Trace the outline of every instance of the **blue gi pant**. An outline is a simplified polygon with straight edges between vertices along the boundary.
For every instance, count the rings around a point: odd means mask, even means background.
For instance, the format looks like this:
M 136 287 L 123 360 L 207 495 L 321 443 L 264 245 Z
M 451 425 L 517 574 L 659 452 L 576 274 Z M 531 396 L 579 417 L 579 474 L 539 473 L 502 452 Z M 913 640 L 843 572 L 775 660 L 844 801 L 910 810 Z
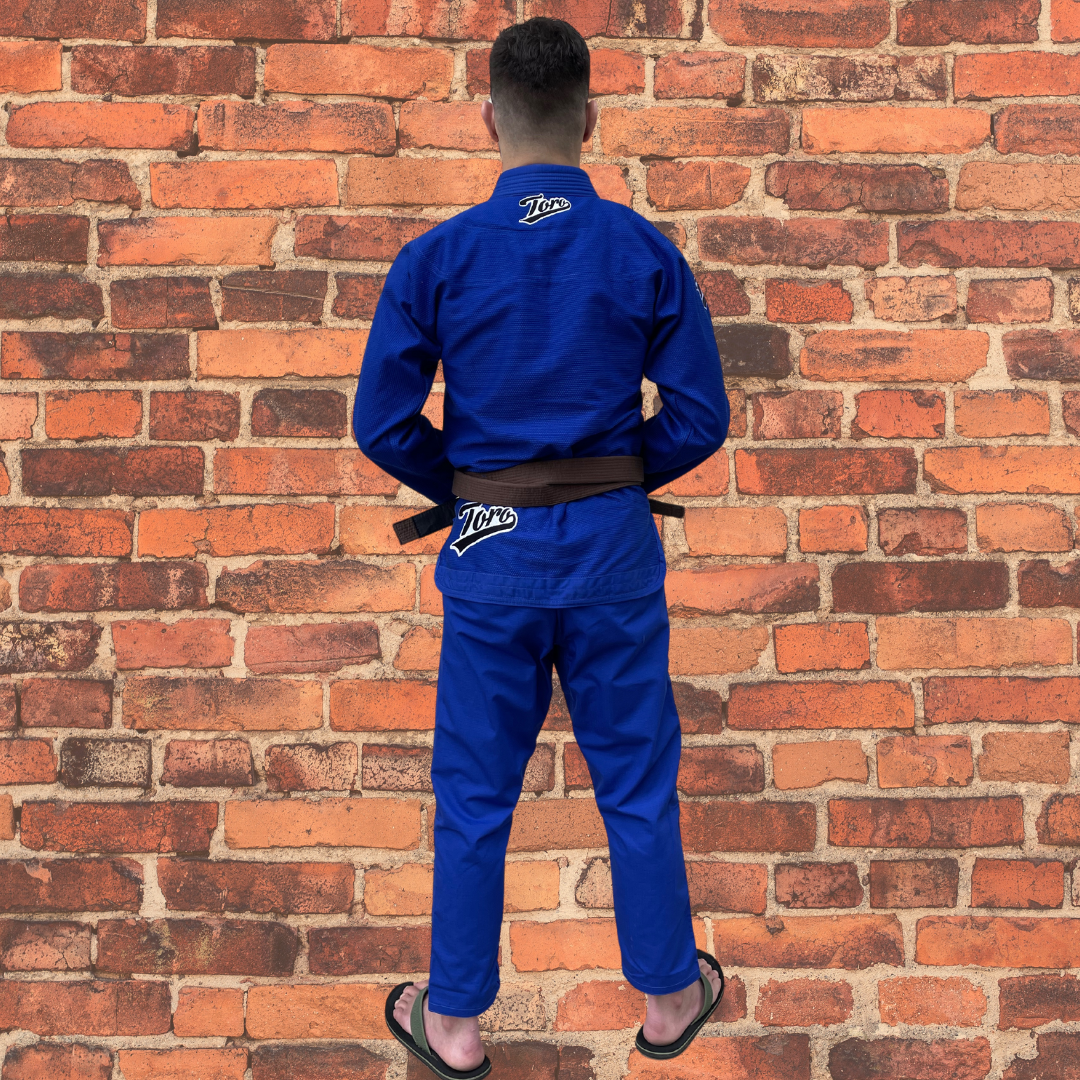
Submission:
M 578 741 L 589 768 L 608 836 L 617 927 L 624 977 L 639 991 L 656 994 L 675 992 L 692 984 L 699 975 L 681 840 L 676 784 L 681 745 L 679 721 L 668 675 L 669 626 L 663 588 L 643 598 L 570 608 L 504 606 L 444 596 L 444 622 L 438 686 L 432 777 L 437 804 L 434 832 L 435 866 L 429 1003 L 433 1012 L 459 1016 L 478 1016 L 494 1002 L 499 988 L 497 957 L 503 913 L 504 863 L 511 823 L 528 763 L 550 704 L 552 665 L 560 675 Z

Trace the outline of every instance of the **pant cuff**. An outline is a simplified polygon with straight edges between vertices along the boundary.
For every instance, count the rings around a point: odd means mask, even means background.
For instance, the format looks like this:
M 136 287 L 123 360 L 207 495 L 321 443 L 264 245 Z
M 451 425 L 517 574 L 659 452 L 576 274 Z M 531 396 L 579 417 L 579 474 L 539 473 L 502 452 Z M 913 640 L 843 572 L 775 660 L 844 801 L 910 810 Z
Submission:
M 631 986 L 643 993 L 654 995 L 674 993 L 687 988 L 699 980 L 701 972 L 696 959 L 693 968 L 680 975 L 673 976 L 663 980 L 656 980 L 629 974 L 624 970 L 624 976 Z
M 478 1017 L 489 1009 L 497 998 L 499 986 L 486 998 L 463 999 L 461 995 L 451 994 L 448 999 L 441 998 L 439 990 L 429 986 L 428 999 L 428 1007 L 430 1011 L 439 1014 L 465 1018 Z

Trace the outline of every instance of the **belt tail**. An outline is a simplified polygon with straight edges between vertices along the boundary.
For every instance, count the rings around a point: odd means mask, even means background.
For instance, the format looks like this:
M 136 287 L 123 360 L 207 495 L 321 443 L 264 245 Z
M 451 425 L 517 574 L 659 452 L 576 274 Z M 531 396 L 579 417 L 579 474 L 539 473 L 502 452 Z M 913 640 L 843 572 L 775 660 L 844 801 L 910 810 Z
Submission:
M 449 527 L 453 524 L 456 499 L 436 506 L 398 522 L 394 523 L 393 527 L 400 544 L 406 544 Z
M 668 503 L 659 500 L 649 499 L 649 506 L 652 513 L 657 515 L 668 516 L 676 518 L 683 518 L 685 515 L 685 507 L 676 504 Z

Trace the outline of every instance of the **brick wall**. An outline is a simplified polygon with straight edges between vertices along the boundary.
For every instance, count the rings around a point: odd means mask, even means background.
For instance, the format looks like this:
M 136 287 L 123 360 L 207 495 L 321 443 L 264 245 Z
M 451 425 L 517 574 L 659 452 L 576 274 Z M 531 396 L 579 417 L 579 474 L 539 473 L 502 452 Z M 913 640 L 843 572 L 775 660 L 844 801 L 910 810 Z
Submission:
M 400 1080 L 419 1077 L 381 1024 L 385 986 L 428 968 L 432 801 L 428 773 L 441 610 L 431 568 L 441 537 L 399 550 L 389 526 L 421 501 L 361 457 L 348 434 L 351 398 L 382 276 L 403 242 L 488 194 L 500 167 L 478 118 L 491 39 L 507 24 L 539 12 L 569 17 L 591 41 L 601 124 L 584 161 L 600 192 L 647 215 L 686 253 L 710 299 L 734 411 L 728 447 L 668 492 L 690 506 L 684 522 L 664 521 L 676 688 L 684 724 L 683 828 L 698 935 L 731 972 L 720 1021 L 673 1067 L 628 1055 L 642 1000 L 620 980 L 603 831 L 563 704 L 552 708 L 513 828 L 502 952 L 504 995 L 484 1020 L 500 1075 L 511 1080 L 730 1077 L 734 1080 L 1064 1080 L 1080 1058 L 1080 963 L 1079 794 L 1069 738 L 1080 711 L 1075 649 L 1080 563 L 1073 559 L 1080 478 L 1080 259 L 1080 1 L 1050 0 L 394 0 L 0 0 L 0 451 L 0 910 L 2 1080 Z

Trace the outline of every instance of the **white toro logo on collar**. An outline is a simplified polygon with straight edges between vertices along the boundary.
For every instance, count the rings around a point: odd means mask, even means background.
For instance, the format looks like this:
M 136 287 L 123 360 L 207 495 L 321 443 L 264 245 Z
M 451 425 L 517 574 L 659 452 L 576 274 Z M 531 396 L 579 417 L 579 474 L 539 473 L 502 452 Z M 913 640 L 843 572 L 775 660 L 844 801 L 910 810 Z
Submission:
M 449 545 L 459 557 L 472 545 L 492 536 L 513 530 L 518 522 L 518 517 L 513 507 L 497 506 L 487 507 L 477 502 L 464 502 L 458 510 L 457 517 L 463 519 L 463 523 L 458 538 Z
M 548 199 L 541 193 L 520 199 L 518 206 L 527 207 L 526 215 L 518 221 L 522 223 L 531 224 L 570 209 L 572 205 L 568 199 L 560 197 L 555 197 Z

